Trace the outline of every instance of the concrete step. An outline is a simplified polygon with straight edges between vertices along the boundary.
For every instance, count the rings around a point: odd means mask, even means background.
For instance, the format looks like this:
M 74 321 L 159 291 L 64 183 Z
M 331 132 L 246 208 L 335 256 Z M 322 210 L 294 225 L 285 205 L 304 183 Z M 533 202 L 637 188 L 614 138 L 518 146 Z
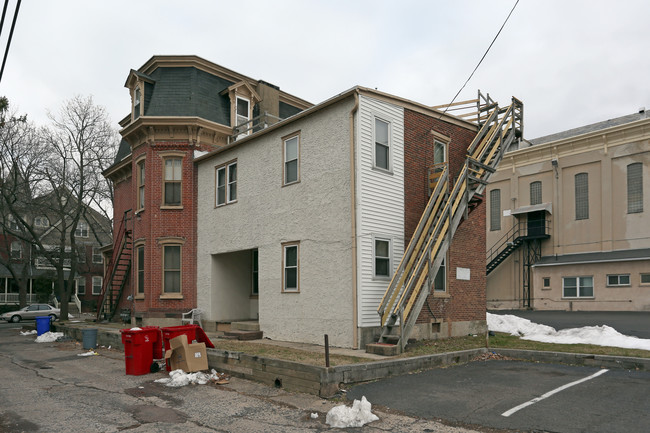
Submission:
M 231 330 L 236 331 L 234 330 L 243 331 L 259 331 L 260 329 L 259 322 L 257 321 L 238 321 L 236 322 L 231 322 L 230 326 Z
M 246 340 L 254 340 L 263 338 L 263 331 L 251 331 L 233 330 L 230 331 L 225 331 L 222 338 L 227 339 L 233 339 L 245 341 Z
M 400 345 L 381 343 L 372 343 L 366 345 L 366 352 L 369 353 L 386 356 L 395 356 L 400 354 Z

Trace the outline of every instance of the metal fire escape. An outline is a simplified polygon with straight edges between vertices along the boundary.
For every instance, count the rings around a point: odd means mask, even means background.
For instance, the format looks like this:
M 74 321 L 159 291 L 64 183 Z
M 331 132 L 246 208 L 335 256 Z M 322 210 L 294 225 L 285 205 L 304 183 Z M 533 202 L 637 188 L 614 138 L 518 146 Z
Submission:
M 124 215 L 116 234 L 112 256 L 106 268 L 97 310 L 97 320 L 111 320 L 115 314 L 120 301 L 123 290 L 128 281 L 132 262 L 132 231 L 127 227 L 132 219 L 130 215 L 131 210 L 127 210 Z
M 484 191 L 490 177 L 495 170 L 506 149 L 523 134 L 523 103 L 514 97 L 509 107 L 501 108 L 488 96 L 483 96 L 479 91 L 479 97 L 476 101 L 479 131 L 468 149 L 465 163 L 454 183 L 450 183 L 448 170 L 446 166 L 436 172 L 435 187 L 423 214 L 400 263 L 378 307 L 382 332 L 378 342 L 382 344 L 396 344 L 403 352 L 411 331 L 429 294 L 432 282 L 445 256 L 457 228 Z

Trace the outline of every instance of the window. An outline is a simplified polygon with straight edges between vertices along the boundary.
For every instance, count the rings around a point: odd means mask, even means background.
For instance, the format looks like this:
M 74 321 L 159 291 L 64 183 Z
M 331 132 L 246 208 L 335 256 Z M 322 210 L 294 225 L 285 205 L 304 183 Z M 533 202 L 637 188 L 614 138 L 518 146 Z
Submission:
M 501 230 L 501 214 L 500 193 L 500 189 L 495 189 L 490 191 L 490 231 L 496 231 Z
M 177 294 L 181 292 L 181 245 L 167 245 L 163 247 L 164 274 L 163 289 L 163 293 L 172 293 Z
M 638 213 L 643 212 L 643 186 L 642 171 L 643 167 L 642 163 L 632 163 L 627 166 L 627 199 L 628 213 Z
M 530 205 L 534 205 L 541 204 L 542 202 L 542 182 L 540 181 L 537 181 L 530 183 Z
M 391 275 L 391 268 L 390 251 L 391 249 L 390 240 L 386 239 L 374 239 L 374 276 L 381 278 L 389 278 Z
M 87 238 L 89 235 L 87 222 L 80 220 L 77 225 L 75 232 L 75 237 L 80 237 Z
M 284 185 L 299 182 L 299 155 L 300 135 L 295 135 L 291 137 L 284 139 Z
M 563 298 L 582 298 L 584 297 L 589 298 L 593 298 L 593 277 L 590 276 L 586 277 L 563 277 Z
M 375 128 L 374 132 L 375 150 L 374 148 L 375 156 L 375 167 L 387 170 L 390 170 L 390 160 L 389 123 L 375 117 Z
M 650 273 L 641 273 L 640 276 L 640 280 L 641 284 L 650 284 Z
M 550 288 L 550 277 L 544 277 L 543 280 L 543 288 L 546 289 Z
M 79 264 L 83 264 L 86 263 L 86 250 L 85 246 L 81 246 L 77 248 L 77 261 Z
M 10 255 L 11 253 L 11 259 L 21 259 L 22 257 L 22 243 L 19 241 L 13 241 L 10 246 L 11 250 Z
M 43 216 L 38 216 L 34 218 L 34 223 L 35 227 L 44 228 L 50 227 L 49 226 L 49 220 L 47 217 Z
M 103 278 L 100 276 L 93 276 L 92 279 L 92 294 L 95 295 L 100 295 L 102 290 L 102 286 Z
M 138 118 L 140 114 L 141 93 L 140 87 L 136 87 L 134 94 L 134 118 Z
M 252 282 L 251 295 L 259 295 L 259 264 L 258 249 L 252 251 Z
M 435 165 L 444 163 L 446 161 L 445 154 L 445 143 L 441 142 L 437 140 L 434 140 L 434 163 Z
M 575 175 L 575 210 L 576 220 L 589 219 L 589 211 L 588 188 L 588 173 L 580 173 Z
M 9 214 L 7 218 L 8 222 L 8 226 L 10 230 L 16 230 L 16 231 L 20 229 L 19 223 L 18 222 L 14 216 L 15 215 Z
M 250 102 L 246 99 L 237 96 L 236 101 L 236 125 L 234 126 L 239 126 L 248 122 L 250 118 Z M 247 135 L 250 133 L 250 130 L 247 131 L 240 134 Z M 247 129 L 245 127 L 241 129 Z
M 103 256 L 101 252 L 101 248 L 93 246 L 92 251 L 92 262 L 98 264 L 104 263 L 103 262 Z
M 299 292 L 299 244 L 295 243 L 290 244 L 283 244 L 283 292 Z
M 439 269 L 434 279 L 434 291 L 439 292 L 446 292 L 446 259 L 443 259 Z
M 143 245 L 136 247 L 136 270 L 137 274 L 136 279 L 137 277 L 136 285 L 137 283 L 136 291 L 137 295 L 144 295 L 144 286 L 145 270 L 144 266 L 145 262 L 145 256 L 144 258 L 145 249 Z
M 219 206 L 231 203 L 237 200 L 237 163 L 235 162 L 216 168 L 216 206 Z
M 137 209 L 139 210 L 145 208 L 145 161 L 143 160 L 138 162 L 136 170 L 137 170 L 137 186 L 138 190 L 137 201 Z
M 80 295 L 85 295 L 86 280 L 85 277 L 81 277 L 76 279 L 77 283 L 77 294 Z
M 182 158 L 166 158 L 165 161 L 164 186 L 164 206 L 181 206 L 181 168 Z
M 607 286 L 611 287 L 614 286 L 629 286 L 630 284 L 630 275 L 628 274 L 620 274 L 618 275 L 607 275 Z

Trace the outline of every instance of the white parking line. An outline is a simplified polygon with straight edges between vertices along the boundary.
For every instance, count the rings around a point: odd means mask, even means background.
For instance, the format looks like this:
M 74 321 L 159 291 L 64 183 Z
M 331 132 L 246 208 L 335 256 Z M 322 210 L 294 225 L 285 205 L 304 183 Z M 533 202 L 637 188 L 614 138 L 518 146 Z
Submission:
M 539 397 L 533 399 L 529 401 L 515 407 L 501 414 L 502 416 L 507 417 L 526 407 L 545 399 L 557 393 L 573 386 L 592 379 L 597 377 L 609 371 L 608 369 L 603 369 L 589 376 L 584 378 L 567 384 L 546 393 Z

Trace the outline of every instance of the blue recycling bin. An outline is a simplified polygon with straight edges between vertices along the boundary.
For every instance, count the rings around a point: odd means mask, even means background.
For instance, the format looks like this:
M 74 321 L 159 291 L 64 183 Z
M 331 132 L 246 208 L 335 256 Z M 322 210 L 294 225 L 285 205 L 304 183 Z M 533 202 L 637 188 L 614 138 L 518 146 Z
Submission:
M 40 317 L 36 317 L 36 324 L 37 336 L 39 336 L 50 331 L 50 327 L 51 319 L 49 316 L 38 316 Z

